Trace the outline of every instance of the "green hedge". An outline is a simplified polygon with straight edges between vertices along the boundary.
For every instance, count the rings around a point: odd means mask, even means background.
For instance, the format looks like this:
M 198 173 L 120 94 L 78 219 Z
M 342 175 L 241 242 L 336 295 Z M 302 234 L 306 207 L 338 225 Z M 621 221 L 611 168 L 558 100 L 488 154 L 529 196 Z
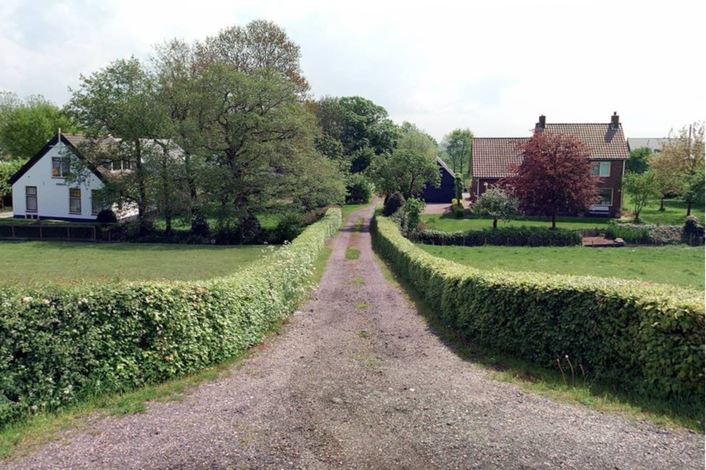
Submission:
M 473 230 L 461 232 L 448 232 L 428 230 L 421 231 L 414 235 L 414 240 L 424 244 L 468 246 L 497 245 L 506 246 L 565 246 L 580 245 L 582 241 L 581 234 L 577 231 L 562 229 L 551 229 L 543 227 L 501 227 L 494 229 Z
M 310 287 L 310 273 L 327 240 L 341 225 L 341 209 L 330 209 L 322 219 L 310 226 L 289 245 L 279 248 L 256 265 L 223 278 L 198 282 L 144 282 L 105 284 L 96 286 L 48 286 L 42 289 L 2 288 L 0 294 L 0 426 L 37 410 L 50 410 L 93 394 L 123 391 L 189 373 L 232 357 L 261 341 L 266 332 L 293 310 Z
M 394 223 L 386 218 L 377 217 L 372 223 L 374 249 L 390 263 L 395 272 L 408 281 L 445 323 L 479 344 L 555 369 L 557 359 L 568 356 L 574 365 L 580 364 L 591 379 L 651 396 L 704 400 L 704 309 L 703 292 L 634 281 L 527 273 L 485 272 L 430 255 L 403 237 Z
M 682 243 L 683 233 L 683 227 L 676 225 L 629 224 L 627 223 L 617 223 L 611 222 L 606 229 L 606 238 L 612 239 L 621 238 L 627 243 L 632 244 L 641 244 L 662 245 Z

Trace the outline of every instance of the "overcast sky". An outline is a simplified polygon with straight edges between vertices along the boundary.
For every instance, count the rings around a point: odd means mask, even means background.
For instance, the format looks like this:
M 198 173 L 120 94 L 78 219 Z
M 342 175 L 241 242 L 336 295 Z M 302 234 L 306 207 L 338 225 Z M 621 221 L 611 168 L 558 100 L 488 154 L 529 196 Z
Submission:
M 699 1 L 514 1 L 416 2 L 301 0 L 287 2 L 236 0 L 161 1 L 145 0 L 1 0 L 0 5 L 0 90 L 14 91 L 21 96 L 40 94 L 62 105 L 82 74 L 89 74 L 115 59 L 132 55 L 142 59 L 149 57 L 153 45 L 172 37 L 200 39 L 230 25 L 242 25 L 259 17 L 277 22 L 302 49 L 302 69 L 316 97 L 362 95 L 385 107 L 395 121 L 410 120 L 437 138 L 457 127 L 468 127 L 478 136 L 526 136 L 541 112 L 547 115 L 547 122 L 608 122 L 611 112 L 618 111 L 628 137 L 661 137 L 674 127 L 706 118 L 704 34 L 705 2 Z

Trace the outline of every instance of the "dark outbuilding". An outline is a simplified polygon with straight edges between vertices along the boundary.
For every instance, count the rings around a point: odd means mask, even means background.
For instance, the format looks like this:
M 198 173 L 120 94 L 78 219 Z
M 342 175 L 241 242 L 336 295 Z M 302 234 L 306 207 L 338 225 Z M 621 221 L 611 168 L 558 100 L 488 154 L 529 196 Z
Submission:
M 455 179 L 454 174 L 452 171 L 443 160 L 437 157 L 436 161 L 439 168 L 441 178 L 439 187 L 435 187 L 428 185 L 424 188 L 422 195 L 423 200 L 428 203 L 446 203 L 450 204 L 452 199 L 455 197 Z

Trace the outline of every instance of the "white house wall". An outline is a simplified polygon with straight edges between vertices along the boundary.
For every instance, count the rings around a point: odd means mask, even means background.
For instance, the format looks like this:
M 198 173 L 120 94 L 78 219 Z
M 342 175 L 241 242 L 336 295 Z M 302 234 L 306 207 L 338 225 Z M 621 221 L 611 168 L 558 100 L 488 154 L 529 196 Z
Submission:
M 91 196 L 91 191 L 101 189 L 103 185 L 102 181 L 92 172 L 80 184 L 76 182 L 69 185 L 63 178 L 52 177 L 52 157 L 66 157 L 67 153 L 61 149 L 68 148 L 62 143 L 55 145 L 39 160 L 17 181 L 12 185 L 13 207 L 14 216 L 25 217 L 26 209 L 25 186 L 37 186 L 37 202 L 38 212 L 29 214 L 37 215 L 41 218 L 55 218 L 73 220 L 95 220 L 96 216 L 92 215 Z M 81 214 L 75 214 L 69 213 L 69 188 L 77 188 L 81 188 Z

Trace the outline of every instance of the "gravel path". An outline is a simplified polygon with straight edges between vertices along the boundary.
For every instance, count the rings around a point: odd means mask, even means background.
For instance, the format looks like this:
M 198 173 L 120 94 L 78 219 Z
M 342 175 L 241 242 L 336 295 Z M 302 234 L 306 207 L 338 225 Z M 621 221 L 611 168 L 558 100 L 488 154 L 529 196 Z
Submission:
M 60 439 L 21 459 L 4 463 L 10 468 L 85 469 L 246 468 L 582 468 L 696 469 L 704 467 L 704 436 L 682 430 L 674 431 L 577 406 L 559 403 L 523 391 L 514 385 L 493 381 L 482 367 L 459 358 L 435 336 L 400 291 L 385 280 L 372 252 L 367 226 L 362 233 L 353 231 L 353 224 L 360 216 L 370 217 L 371 208 L 352 214 L 347 225 L 332 242 L 333 251 L 319 289 L 282 331 L 229 375 L 199 387 L 181 401 L 151 403 L 146 413 L 117 418 L 94 417 L 89 427 L 64 433 Z M 362 254 L 355 262 L 344 257 L 348 246 L 357 246 Z

